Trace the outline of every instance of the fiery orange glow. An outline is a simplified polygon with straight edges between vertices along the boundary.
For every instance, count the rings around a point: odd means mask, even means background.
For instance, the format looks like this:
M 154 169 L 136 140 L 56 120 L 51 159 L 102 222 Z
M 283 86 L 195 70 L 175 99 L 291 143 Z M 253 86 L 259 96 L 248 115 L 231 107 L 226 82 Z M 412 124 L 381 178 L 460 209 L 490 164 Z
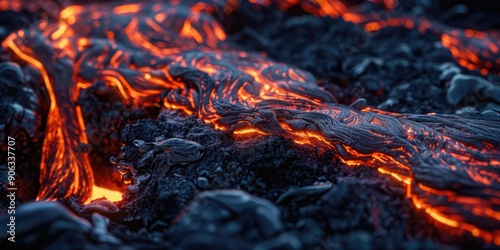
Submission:
M 94 185 L 93 184 L 92 191 L 92 196 L 84 203 L 89 203 L 90 201 L 95 200 L 101 198 L 105 198 L 110 201 L 116 202 L 122 200 L 122 192 L 118 191 L 112 190 Z
M 178 0 L 170 3 L 147 3 L 127 5 L 95 4 L 68 7 L 61 11 L 59 22 L 44 22 L 38 27 L 18 31 L 7 38 L 2 45 L 17 62 L 34 67 L 40 72 L 51 102 L 42 156 L 39 199 L 51 199 L 73 195 L 85 200 L 104 196 L 109 199 L 119 199 L 117 193 L 112 194 L 96 187 L 88 157 L 78 146 L 87 143 L 85 124 L 80 108 L 75 101 L 80 91 L 99 81 L 115 87 L 123 102 L 137 107 L 145 103 L 163 103 L 165 108 L 182 110 L 212 124 L 215 128 L 230 131 L 243 138 L 247 135 L 262 134 L 280 135 L 301 144 L 307 144 L 335 151 L 339 160 L 349 166 L 366 165 L 373 167 L 407 186 L 407 195 L 414 205 L 442 224 L 466 231 L 491 243 L 500 243 L 499 162 L 500 120 L 483 121 L 472 117 L 433 114 L 427 115 L 397 114 L 370 108 L 359 110 L 338 104 L 333 96 L 319 86 L 313 76 L 306 72 L 272 60 L 258 53 L 240 51 L 225 40 L 226 36 L 221 26 L 211 15 L 213 8 L 207 3 L 188 4 Z M 475 32 L 442 29 L 442 41 L 460 63 L 472 69 L 494 70 L 496 66 L 488 67 L 488 61 L 498 53 L 498 48 L 492 40 L 485 39 L 493 35 Z M 314 1 L 280 0 L 282 10 L 298 4 L 315 15 L 338 17 L 362 25 L 368 31 L 373 32 L 388 26 L 402 26 L 421 30 L 436 29 L 427 21 L 408 18 L 396 18 L 388 20 L 373 20 L 349 10 L 348 6 L 337 0 Z M 481 197 L 475 197 L 466 191 L 469 187 L 481 191 Z M 393 9 L 396 1 L 385 0 L 384 4 Z M 478 56 L 475 50 L 487 51 L 485 56 Z M 453 180 L 458 180 L 465 185 L 457 188 Z M 272 2 L 254 0 L 255 3 L 268 4 Z
M 6 10 L 21 11 L 27 6 L 24 6 L 22 0 L 0 0 L 0 10 Z

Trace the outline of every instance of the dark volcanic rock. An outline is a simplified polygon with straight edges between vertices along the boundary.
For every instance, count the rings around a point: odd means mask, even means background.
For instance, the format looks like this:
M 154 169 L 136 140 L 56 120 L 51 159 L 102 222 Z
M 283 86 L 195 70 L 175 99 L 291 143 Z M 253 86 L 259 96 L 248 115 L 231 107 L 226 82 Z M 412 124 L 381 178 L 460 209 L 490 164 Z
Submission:
M 18 64 L 11 62 L 0 62 L 0 150 L 5 153 L 4 157 L 0 157 L 0 179 L 4 181 L 0 185 L 1 200 L 5 199 L 6 195 L 8 166 L 7 165 L 7 157 L 8 138 L 10 137 L 15 139 L 16 144 L 14 148 L 15 152 L 11 151 L 17 159 L 15 166 L 16 168 L 16 185 L 24 187 L 16 193 L 18 201 L 27 201 L 35 198 L 39 187 L 38 181 L 40 170 L 38 166 L 42 155 L 33 152 L 39 152 L 43 142 L 44 129 L 43 118 L 46 114 L 47 107 L 43 107 L 44 102 L 43 97 L 43 90 L 36 88 L 38 79 L 37 79 L 33 69 L 28 67 L 23 68 Z
M 435 231 L 428 223 L 426 217 L 412 210 L 412 205 L 405 201 L 405 190 L 392 184 L 387 178 L 378 176 L 375 169 L 364 167 L 350 167 L 340 164 L 333 153 L 305 145 L 298 145 L 289 140 L 276 136 L 259 136 L 251 138 L 236 138 L 231 134 L 216 130 L 194 117 L 183 117 L 177 112 L 164 111 L 158 120 L 143 120 L 127 127 L 123 133 L 124 146 L 122 155 L 116 158 L 132 167 L 134 174 L 130 186 L 135 186 L 136 191 L 126 193 L 121 205 L 120 215 L 112 217 L 112 231 L 136 232 L 132 238 L 150 239 L 179 249 L 189 247 L 223 249 L 239 246 L 243 249 L 294 249 L 322 247 L 330 248 L 338 244 L 346 248 L 363 244 L 374 244 L 376 249 L 389 249 L 408 244 L 422 244 L 408 241 L 407 234 L 420 239 L 428 239 Z M 170 155 L 157 147 L 145 148 L 133 140 L 154 141 L 156 137 L 162 140 L 174 138 L 196 142 L 203 147 L 203 156 L 197 160 L 184 165 L 167 161 Z M 242 191 L 219 191 L 229 189 Z
M 457 74 L 451 80 L 450 85 L 447 90 L 447 98 L 448 102 L 452 105 L 459 106 L 478 106 L 482 103 L 492 101 L 500 103 L 500 86 L 497 86 L 482 78 L 476 76 Z
M 252 49 L 264 51 L 276 60 L 288 63 L 310 72 L 316 77 L 326 90 L 330 91 L 341 103 L 350 104 L 360 98 L 366 98 L 368 106 L 377 106 L 390 111 L 420 113 L 436 112 L 441 113 L 450 113 L 454 110 L 445 100 L 446 91 L 442 80 L 452 73 L 451 66 L 445 69 L 438 67 L 444 63 L 456 65 L 449 51 L 439 43 L 439 38 L 429 33 L 422 34 L 416 29 L 409 29 L 395 27 L 384 29 L 373 34 L 366 32 L 354 25 L 338 19 L 325 18 L 319 19 L 309 16 L 300 16 L 280 19 L 262 24 L 258 29 L 248 28 L 229 38 Z M 409 85 L 406 89 L 395 94 L 393 90 L 404 84 Z M 389 97 L 397 101 L 389 105 L 383 104 Z
M 207 249 L 246 249 L 251 248 L 261 242 L 279 236 L 283 229 L 279 210 L 274 204 L 266 200 L 252 196 L 241 191 L 235 190 L 220 190 L 201 193 L 186 210 L 173 224 L 170 230 L 170 235 L 174 249 L 182 249 L 200 247 Z M 231 241 L 235 241 L 236 245 L 227 244 L 223 239 L 231 239 Z M 294 238 L 288 234 L 288 238 Z M 261 249 L 269 249 L 262 246 Z
M 322 184 L 318 186 L 299 188 L 283 195 L 286 197 L 293 193 L 294 198 L 284 203 L 284 197 L 279 205 L 283 210 L 285 220 L 294 220 L 293 229 L 307 248 L 312 248 L 318 244 L 327 249 L 337 247 L 344 249 L 397 249 L 409 243 L 405 241 L 405 233 L 396 228 L 408 228 L 410 213 L 403 199 L 393 199 L 393 197 L 401 195 L 404 190 L 400 190 L 389 187 L 389 182 L 374 183 L 367 180 L 361 181 L 352 179 L 339 182 L 336 186 Z M 419 233 L 431 233 L 431 231 L 426 232 L 420 231 Z M 390 235 L 391 240 L 385 240 Z
M 15 242 L 3 242 L 2 245 L 14 248 L 1 248 L 4 249 L 40 249 L 76 249 L 90 249 L 94 248 L 105 249 L 115 249 L 120 245 L 121 241 L 116 238 L 107 231 L 109 221 L 97 214 L 92 215 L 92 224 L 78 217 L 73 214 L 60 203 L 52 202 L 30 202 L 24 204 L 18 208 L 15 215 L 17 218 L 15 221 Z M 1 223 L 4 225 L 9 224 L 8 217 L 2 217 Z

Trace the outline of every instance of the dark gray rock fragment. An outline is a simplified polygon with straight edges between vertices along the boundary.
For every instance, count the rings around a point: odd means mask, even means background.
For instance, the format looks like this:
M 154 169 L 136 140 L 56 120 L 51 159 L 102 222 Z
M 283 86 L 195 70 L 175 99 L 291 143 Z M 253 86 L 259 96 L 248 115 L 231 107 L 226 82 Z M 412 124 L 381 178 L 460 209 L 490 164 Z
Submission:
M 198 177 L 197 182 L 197 186 L 202 189 L 204 189 L 206 186 L 207 188 L 208 182 L 207 178 L 203 177 Z
M 170 235 L 173 240 L 172 243 L 175 249 L 179 249 L 188 246 L 197 246 L 206 249 L 237 249 L 241 248 L 250 249 L 260 243 L 264 243 L 257 249 L 278 249 L 273 247 L 284 245 L 289 245 L 293 248 L 284 248 L 287 249 L 300 249 L 300 242 L 293 236 L 282 235 L 283 227 L 279 210 L 276 206 L 267 200 L 250 195 L 242 191 L 236 190 L 222 190 L 218 191 L 209 191 L 199 194 L 182 215 L 176 219 L 170 230 Z M 230 239 L 234 241 L 236 245 L 232 245 L 224 239 Z M 222 239 L 225 244 L 220 244 Z
M 175 138 L 171 138 L 169 139 L 152 142 L 146 142 L 142 140 L 134 140 L 134 145 L 140 148 L 138 149 L 144 152 L 158 148 L 162 149 L 166 151 L 168 155 L 168 163 L 171 165 L 177 165 L 175 164 L 185 165 L 198 160 L 203 156 L 202 147 L 199 143 L 192 141 L 183 139 Z
M 304 187 L 289 190 L 281 195 L 276 202 L 278 204 L 284 205 L 285 204 L 296 203 L 301 201 L 305 199 L 318 198 L 332 188 L 332 184 L 330 183 L 324 183 L 326 184 Z
M 438 66 L 438 68 L 441 72 L 439 79 L 443 81 L 447 81 L 451 79 L 453 77 L 461 72 L 459 68 L 460 67 L 457 67 L 455 63 L 447 62 L 448 63 L 444 63 Z
M 6 240 L 8 236 L 3 231 L 0 237 L 0 245 L 2 249 L 75 249 L 75 246 L 80 246 L 80 249 L 90 249 L 99 247 L 99 249 L 116 249 L 122 242 L 107 231 L 109 221 L 105 218 L 98 214 L 92 214 L 92 223 L 82 219 L 73 214 L 61 204 L 56 202 L 28 202 L 20 206 L 16 211 L 15 218 L 15 241 L 11 247 L 7 245 L 12 242 Z M 10 215 L 5 215 L 0 218 L 1 225 L 9 224 Z
M 495 85 L 484 79 L 476 76 L 467 75 L 461 74 L 456 74 L 451 80 L 450 84 L 448 88 L 446 97 L 449 104 L 454 105 L 459 105 L 461 102 L 465 105 L 473 105 L 481 103 L 479 102 L 489 101 L 489 100 L 500 103 L 500 87 Z

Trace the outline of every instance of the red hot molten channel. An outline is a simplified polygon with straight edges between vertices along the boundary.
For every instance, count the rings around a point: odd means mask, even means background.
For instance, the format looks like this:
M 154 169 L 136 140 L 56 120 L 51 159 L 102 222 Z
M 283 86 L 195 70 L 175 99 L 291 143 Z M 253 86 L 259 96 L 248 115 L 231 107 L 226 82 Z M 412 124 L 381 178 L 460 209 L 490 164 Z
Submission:
M 165 109 L 181 110 L 187 114 L 196 116 L 218 129 L 228 131 L 244 139 L 246 135 L 278 135 L 290 139 L 299 144 L 307 144 L 334 151 L 342 162 L 354 168 L 360 165 L 373 167 L 382 175 L 387 175 L 406 186 L 408 199 L 431 218 L 447 227 L 468 232 L 488 243 L 500 246 L 500 118 L 477 115 L 407 114 L 392 113 L 372 108 L 359 108 L 338 104 L 335 98 L 320 86 L 311 74 L 294 67 L 274 61 L 262 54 L 242 50 L 226 41 L 226 34 L 212 14 L 217 6 L 206 2 L 173 1 L 117 5 L 103 4 L 74 5 L 61 10 L 59 21 L 44 21 L 35 27 L 20 30 L 10 35 L 1 45 L 15 62 L 35 68 L 40 74 L 51 102 L 43 145 L 38 200 L 50 200 L 62 197 L 77 196 L 84 202 L 90 199 L 95 181 L 88 155 L 80 153 L 80 146 L 88 143 L 82 111 L 77 102 L 80 92 L 96 82 L 102 82 L 119 93 L 122 102 L 137 107 L 146 103 L 161 103 Z M 493 52 L 480 54 L 494 56 L 494 39 L 479 43 L 476 36 L 468 36 L 463 31 L 449 30 L 444 27 L 430 27 L 425 20 L 408 18 L 385 20 L 375 17 L 367 20 L 336 1 L 305 1 L 300 4 L 305 10 L 319 16 L 341 17 L 372 31 L 388 26 L 418 26 L 441 33 L 443 43 L 464 67 L 495 71 L 495 58 L 486 62 L 480 58 L 465 61 L 468 45 L 480 44 L 476 49 L 489 49 Z M 284 9 L 300 3 L 293 1 L 278 1 Z M 234 6 L 229 2 L 225 9 L 229 12 Z M 483 33 L 485 38 L 496 35 Z

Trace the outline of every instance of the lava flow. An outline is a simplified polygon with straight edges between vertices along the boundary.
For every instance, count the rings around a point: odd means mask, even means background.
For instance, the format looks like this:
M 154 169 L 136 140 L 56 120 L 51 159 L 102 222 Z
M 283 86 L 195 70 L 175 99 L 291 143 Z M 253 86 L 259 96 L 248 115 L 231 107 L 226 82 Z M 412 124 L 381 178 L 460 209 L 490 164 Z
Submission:
M 165 108 L 182 110 L 235 135 L 272 134 L 290 138 L 296 142 L 334 150 L 341 161 L 348 165 L 367 165 L 404 183 L 407 187 L 407 195 L 419 209 L 423 209 L 434 219 L 448 226 L 466 231 L 491 243 L 500 245 L 500 119 L 480 116 L 394 114 L 370 108 L 360 110 L 338 104 L 333 96 L 319 86 L 312 75 L 296 68 L 276 62 L 258 53 L 244 51 L 225 41 L 226 35 L 220 25 L 211 14 L 219 6 L 205 2 L 171 0 L 169 4 L 161 2 L 122 5 L 96 4 L 66 7 L 57 22 L 43 21 L 36 27 L 21 30 L 7 38 L 2 45 L 18 63 L 32 66 L 40 72 L 51 103 L 47 121 L 41 166 L 39 200 L 51 199 L 73 195 L 87 201 L 91 195 L 94 179 L 88 157 L 82 149 L 87 141 L 81 109 L 76 102 L 81 90 L 90 87 L 97 82 L 105 82 L 108 87 L 117 89 L 123 102 L 137 107 L 145 103 L 163 103 Z M 316 1 L 316 5 L 303 4 L 304 9 L 319 15 L 339 16 L 376 29 L 396 21 L 378 20 L 378 26 L 348 10 L 337 1 Z M 443 41 L 458 59 L 462 54 L 462 42 L 446 30 L 440 30 Z M 465 61 L 473 68 L 491 65 L 485 70 L 495 70 L 495 67 L 479 58 Z M 425 25 L 423 20 L 418 23 L 412 19 L 404 20 L 414 22 L 415 27 Z M 291 6 L 299 1 L 281 1 Z M 468 43 L 468 47 L 480 43 Z M 480 45 L 476 50 L 485 49 Z

